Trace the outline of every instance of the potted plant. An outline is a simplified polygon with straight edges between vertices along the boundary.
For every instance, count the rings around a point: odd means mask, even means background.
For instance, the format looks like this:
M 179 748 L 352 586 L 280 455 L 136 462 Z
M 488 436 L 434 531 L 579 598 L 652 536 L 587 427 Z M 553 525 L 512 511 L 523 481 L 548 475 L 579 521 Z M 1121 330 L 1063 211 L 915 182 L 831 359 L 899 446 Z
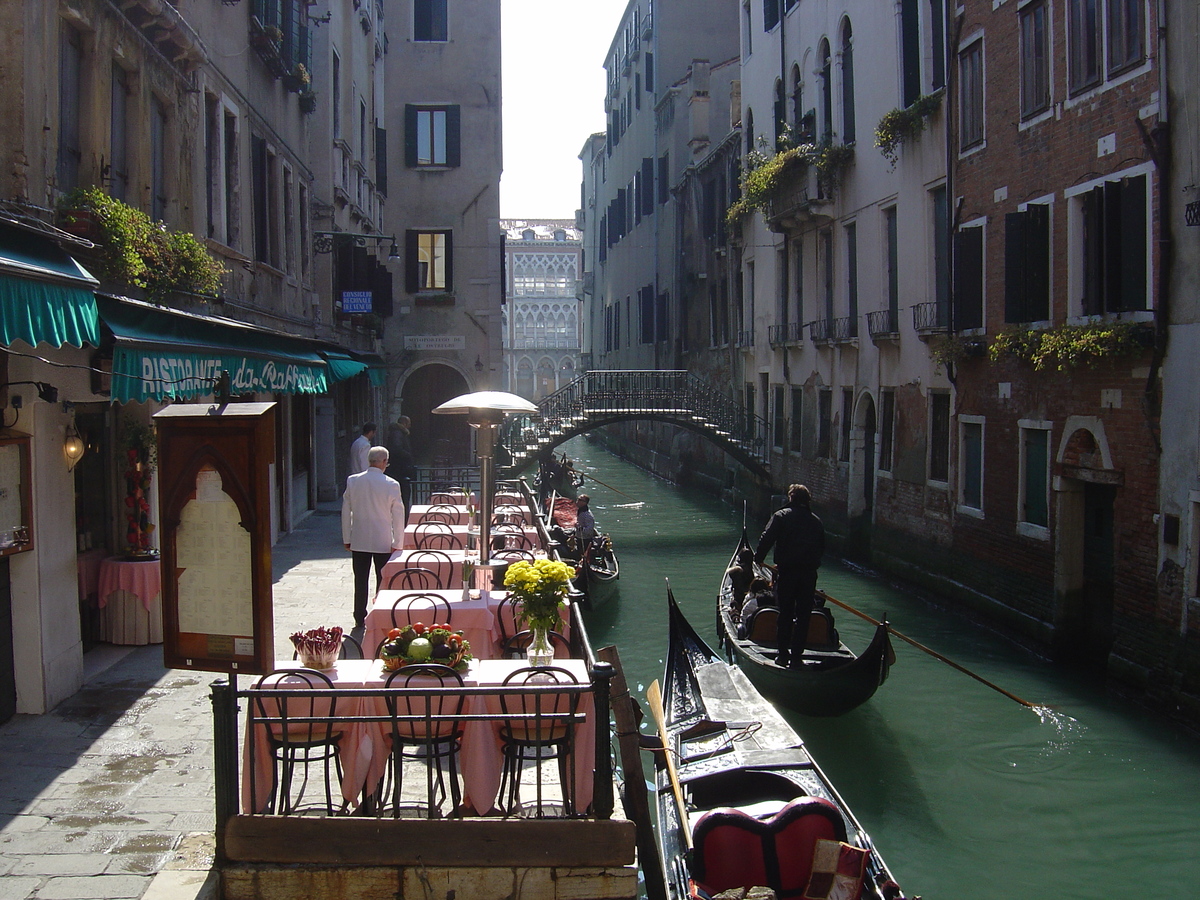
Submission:
M 300 111 L 304 114 L 310 114 L 314 112 L 316 108 L 316 92 L 306 89 L 299 93 L 298 98 Z
M 311 84 L 311 77 L 303 63 L 296 63 L 288 73 L 284 75 L 283 79 L 285 87 L 290 91 L 299 93 L 305 90 Z
M 569 582 L 576 572 L 567 563 L 546 558 L 532 562 L 518 561 L 511 564 L 505 573 L 504 584 L 517 600 L 516 613 L 518 621 L 532 632 L 532 639 L 527 650 L 527 658 L 532 666 L 548 665 L 553 662 L 554 652 L 547 633 L 560 624 L 560 611 L 566 599 Z

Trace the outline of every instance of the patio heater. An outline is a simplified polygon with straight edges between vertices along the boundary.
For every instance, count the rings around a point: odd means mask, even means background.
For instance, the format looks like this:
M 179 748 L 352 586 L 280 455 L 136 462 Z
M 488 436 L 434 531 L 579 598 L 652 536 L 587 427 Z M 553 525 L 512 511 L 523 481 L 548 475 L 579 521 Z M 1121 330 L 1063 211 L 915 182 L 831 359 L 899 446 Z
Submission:
M 537 413 L 538 407 L 531 402 L 513 393 L 494 391 L 480 391 L 455 397 L 432 410 L 433 414 L 467 414 L 470 427 L 477 429 L 476 450 L 480 468 L 480 554 L 479 567 L 490 572 L 490 523 L 493 507 L 495 478 L 493 458 L 497 427 L 508 412 Z

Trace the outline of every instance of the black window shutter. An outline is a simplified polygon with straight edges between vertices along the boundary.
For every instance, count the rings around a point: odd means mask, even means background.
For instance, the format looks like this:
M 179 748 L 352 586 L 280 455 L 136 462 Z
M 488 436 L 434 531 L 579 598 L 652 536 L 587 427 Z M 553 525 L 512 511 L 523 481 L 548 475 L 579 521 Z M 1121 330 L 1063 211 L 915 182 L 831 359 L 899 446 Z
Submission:
M 1025 213 L 1026 221 L 1026 248 L 1025 281 L 1026 313 L 1029 321 L 1042 321 L 1050 319 L 1050 234 L 1049 205 L 1037 204 L 1028 206 Z
M 653 87 L 654 69 L 654 54 L 648 51 L 645 55 L 645 90 L 652 93 L 654 89 Z
M 418 164 L 417 129 L 417 119 L 418 107 L 406 103 L 404 116 L 405 126 L 404 136 L 405 144 L 405 166 L 415 168 Z
M 453 276 L 453 237 L 452 232 L 444 232 L 445 248 L 445 289 L 448 293 L 454 289 Z
M 427 0 L 416 0 L 414 7 L 414 36 L 416 40 L 421 41 L 433 40 L 433 28 L 431 3 Z
M 353 266 L 352 245 L 347 242 L 334 240 L 334 299 L 340 303 L 342 291 L 353 290 Z
M 1124 311 L 1147 309 L 1146 286 L 1146 175 L 1123 179 L 1119 217 L 1121 226 L 1119 309 Z
M 1099 187 L 1085 194 L 1083 200 L 1083 231 L 1084 255 L 1083 276 L 1084 284 L 1083 307 L 1085 315 L 1096 315 L 1104 312 L 1103 285 L 1104 261 L 1105 249 L 1103 228 L 1104 194 L 1103 188 Z
M 669 169 L 669 154 L 664 154 L 658 158 L 658 203 L 663 204 L 668 202 L 670 192 Z
M 380 193 L 386 197 L 388 192 L 387 142 L 387 134 L 384 128 L 376 127 L 375 132 L 376 143 L 375 178 L 377 187 Z
M 405 284 L 407 293 L 416 294 L 420 289 L 419 276 L 418 231 L 405 231 Z
M 628 199 L 626 189 L 622 188 L 617 191 L 618 234 L 618 238 L 623 238 L 627 232 L 626 224 Z
M 1026 219 L 1023 213 L 1018 212 L 1005 215 L 1005 321 L 1009 323 L 1021 323 L 1029 321 L 1025 316 L 1025 282 L 1024 265 L 1026 249 L 1025 232 Z
M 641 202 L 643 215 L 653 215 L 655 195 L 654 186 L 654 159 L 651 157 L 642 159 L 641 173 L 642 181 Z
M 461 164 L 460 117 L 460 106 L 453 105 L 446 108 L 446 165 L 458 168 Z
M 374 313 L 382 317 L 390 317 L 393 313 L 392 276 L 385 266 L 376 262 L 374 267 L 372 288 L 373 296 L 372 308 Z
M 955 236 L 955 329 L 979 328 L 983 326 L 983 227 L 972 227 L 960 230 Z
M 918 0 L 902 0 L 901 9 L 902 50 L 903 106 L 908 108 L 921 94 L 921 49 Z

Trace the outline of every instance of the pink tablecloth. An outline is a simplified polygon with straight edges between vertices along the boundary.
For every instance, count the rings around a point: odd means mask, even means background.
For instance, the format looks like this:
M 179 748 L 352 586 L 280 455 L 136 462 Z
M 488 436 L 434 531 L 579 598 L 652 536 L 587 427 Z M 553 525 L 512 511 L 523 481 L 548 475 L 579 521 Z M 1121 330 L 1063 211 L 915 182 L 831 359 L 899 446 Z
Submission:
M 372 655 L 389 630 L 393 627 L 392 610 L 398 603 L 404 609 L 404 598 L 414 593 L 429 593 L 445 599 L 450 605 L 450 624 L 454 630 L 461 630 L 470 645 L 472 656 L 481 659 L 496 656 L 496 630 L 495 610 L 503 593 L 492 599 L 462 599 L 462 590 L 458 589 L 425 592 L 384 590 L 380 591 L 367 615 L 363 645 L 365 655 Z M 413 620 L 432 625 L 434 603 L 418 599 L 413 605 Z M 399 620 L 402 624 L 408 620 L 404 615 Z M 438 622 L 444 614 L 439 612 Z M 423 617 L 421 610 L 428 611 Z
M 114 556 L 101 561 L 98 592 L 100 606 L 105 608 L 109 595 L 118 590 L 124 590 L 136 595 L 148 612 L 161 593 L 161 570 L 159 561 L 128 561 Z
M 94 596 L 97 596 L 97 605 L 99 605 L 99 578 L 101 565 L 106 556 L 106 551 L 102 549 L 94 549 L 77 554 L 77 575 L 79 598 L 83 602 Z
M 503 753 L 499 737 L 500 721 L 479 720 L 466 723 L 458 765 L 463 784 L 463 801 L 481 815 L 493 809 L 501 780 Z M 347 806 L 357 806 L 364 792 L 371 793 L 385 774 L 390 754 L 390 727 L 385 723 L 354 723 L 346 725 L 339 745 L 343 770 L 342 797 Z M 249 727 L 244 752 L 242 802 L 245 813 L 264 810 L 271 784 L 272 761 L 263 726 L 259 726 L 252 759 Z M 591 693 L 582 696 L 579 709 L 588 718 L 576 731 L 574 750 L 575 808 L 585 810 L 592 800 L 596 734 Z M 379 660 L 339 660 L 335 669 L 327 673 L 336 687 L 349 689 L 382 688 L 388 676 Z M 475 660 L 463 677 L 465 687 L 498 687 L 510 673 L 528 665 L 524 660 Z M 337 703 L 337 714 L 350 716 L 388 715 L 383 698 L 350 697 Z M 469 696 L 464 712 L 470 715 L 500 712 L 499 699 L 494 696 Z M 555 660 L 555 665 L 567 669 L 582 685 L 590 681 L 584 660 Z M 299 667 L 297 663 L 280 663 L 279 668 Z M 253 769 L 253 797 L 250 774 Z M 256 710 L 251 700 L 251 716 Z
M 101 608 L 100 633 L 101 640 L 120 645 L 140 645 L 162 643 L 163 637 L 161 594 L 161 573 L 159 561 L 129 561 L 113 557 L 102 560 L 100 565 L 98 584 L 98 601 Z
M 473 532 L 469 532 L 466 524 L 437 525 L 421 527 L 422 523 L 414 522 L 405 528 L 404 548 L 413 549 L 417 547 L 417 533 L 423 533 L 428 539 L 435 540 L 435 534 L 444 533 L 452 535 L 459 545 L 457 549 L 472 548 L 478 538 L 478 526 L 474 527 Z M 532 548 L 539 546 L 539 536 L 535 527 L 526 526 L 521 529 L 526 540 L 518 543 L 522 546 L 527 545 Z M 493 541 L 501 533 L 492 529 Z M 430 544 L 436 549 L 442 549 L 439 543 Z
M 467 506 L 454 505 L 449 507 L 450 512 L 446 515 L 451 520 L 449 524 L 464 525 L 468 523 L 469 510 Z M 431 504 L 414 504 L 410 509 L 408 520 L 409 524 L 416 524 L 423 521 L 432 508 Z M 533 512 L 526 507 L 519 507 L 503 506 L 494 509 L 521 513 L 526 525 L 533 525 Z M 477 507 L 476 511 L 476 520 L 479 512 Z
M 461 588 L 463 580 L 463 564 L 467 555 L 466 550 L 426 551 L 411 549 L 394 551 L 382 570 L 381 587 L 386 588 L 391 577 L 404 568 L 425 568 L 435 573 L 441 589 Z M 430 553 L 445 554 L 446 559 L 436 556 L 429 556 Z M 472 555 L 477 560 L 477 554 Z

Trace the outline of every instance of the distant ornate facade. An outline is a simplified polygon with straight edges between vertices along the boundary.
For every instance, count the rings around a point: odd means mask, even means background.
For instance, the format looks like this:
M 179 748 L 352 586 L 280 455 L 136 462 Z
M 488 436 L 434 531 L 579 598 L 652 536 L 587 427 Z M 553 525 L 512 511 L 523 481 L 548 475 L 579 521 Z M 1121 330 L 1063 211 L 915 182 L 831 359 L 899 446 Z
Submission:
M 581 236 L 573 220 L 501 220 L 506 234 L 506 302 L 503 320 L 505 379 L 507 390 L 535 401 L 552 393 L 572 380 L 579 370 L 580 334 L 579 300 L 577 294 L 581 260 Z

